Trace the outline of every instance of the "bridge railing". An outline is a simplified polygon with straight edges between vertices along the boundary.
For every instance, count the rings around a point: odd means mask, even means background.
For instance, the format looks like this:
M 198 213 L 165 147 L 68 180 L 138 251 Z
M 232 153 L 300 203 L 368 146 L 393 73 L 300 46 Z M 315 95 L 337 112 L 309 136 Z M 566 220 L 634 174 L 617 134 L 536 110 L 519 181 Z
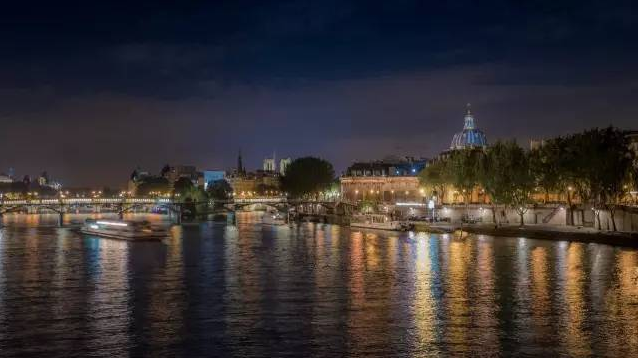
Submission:
M 235 198 L 231 200 L 229 200 L 229 202 L 237 204 L 266 203 L 283 203 L 287 202 L 287 198 L 285 197 L 266 197 L 264 198 Z
M 2 200 L 0 204 L 9 205 L 52 205 L 93 204 L 168 204 L 179 203 L 170 198 L 57 198 L 53 199 L 32 199 Z M 217 202 L 241 204 L 274 203 L 283 203 L 287 202 L 287 197 L 267 197 L 263 198 L 237 198 L 221 201 L 212 200 L 208 201 L 210 204 Z
M 57 198 L 53 199 L 34 199 L 0 200 L 0 205 L 62 205 L 85 204 L 173 204 L 184 203 L 181 201 L 176 201 L 170 198 Z M 296 204 L 313 203 L 318 204 L 337 203 L 356 205 L 356 203 L 349 203 L 342 200 L 338 201 L 312 200 L 290 200 L 286 197 L 262 197 L 260 198 L 233 198 L 221 201 L 217 200 L 211 200 L 207 202 L 211 204 L 217 203 L 232 204 L 276 204 L 283 203 Z
M 59 199 L 30 199 L 8 200 L 4 200 L 0 201 L 0 204 L 9 205 L 55 205 L 90 204 L 156 204 L 154 203 L 163 204 L 168 204 L 174 202 L 169 198 L 126 198 L 122 199 L 116 198 L 63 198 Z

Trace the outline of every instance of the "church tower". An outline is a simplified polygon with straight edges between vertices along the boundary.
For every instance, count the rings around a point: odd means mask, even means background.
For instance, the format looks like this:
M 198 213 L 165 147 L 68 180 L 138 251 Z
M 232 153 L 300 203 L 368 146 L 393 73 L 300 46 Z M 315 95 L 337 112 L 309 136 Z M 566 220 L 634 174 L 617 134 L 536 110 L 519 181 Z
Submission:
M 237 166 L 237 173 L 239 176 L 243 176 L 245 174 L 245 170 L 243 166 L 241 150 L 240 148 L 238 155 Z

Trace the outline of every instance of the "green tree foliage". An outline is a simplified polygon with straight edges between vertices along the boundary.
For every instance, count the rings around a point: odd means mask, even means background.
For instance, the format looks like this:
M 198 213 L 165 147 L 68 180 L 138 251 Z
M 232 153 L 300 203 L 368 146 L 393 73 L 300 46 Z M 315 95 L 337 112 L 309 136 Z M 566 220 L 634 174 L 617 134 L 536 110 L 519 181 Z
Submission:
M 616 231 L 615 214 L 617 206 L 625 196 L 631 176 L 632 164 L 635 158 L 634 153 L 630 150 L 628 140 L 623 132 L 613 127 L 602 129 L 596 128 L 562 138 L 555 139 L 559 152 L 558 158 L 553 159 L 557 167 L 557 173 L 563 186 L 572 186 L 583 203 L 588 205 L 594 210 L 597 227 L 601 229 L 600 216 L 600 210 L 608 210 L 612 221 L 612 229 Z M 571 197 L 568 192 L 568 205 L 572 208 Z M 573 221 L 570 214 L 569 222 Z M 536 168 L 534 172 L 538 175 Z
M 546 141 L 540 148 L 530 151 L 529 156 L 529 163 L 531 172 L 535 174 L 535 183 L 537 188 L 543 191 L 545 195 L 544 201 L 547 202 L 550 193 L 560 193 L 564 192 L 567 186 L 567 181 L 566 174 L 562 169 L 563 164 L 561 158 L 564 140 L 561 138 L 554 138 Z
M 472 190 L 477 186 L 479 179 L 479 172 L 481 159 L 483 152 L 479 150 L 459 150 L 452 153 L 447 165 L 449 169 L 449 178 L 452 185 L 462 193 L 466 205 L 468 206 Z
M 498 141 L 489 147 L 482 159 L 479 174 L 479 181 L 481 185 L 490 197 L 492 205 L 492 211 L 494 223 L 498 226 L 497 218 L 495 213 L 499 205 L 506 205 L 511 207 L 517 212 L 520 217 L 520 224 L 524 226 L 524 217 L 531 199 L 530 198 L 531 193 L 535 185 L 535 179 L 532 174 L 530 166 L 531 158 L 515 141 L 508 141 L 504 142 Z
M 518 214 L 520 218 L 520 225 L 524 226 L 524 215 L 528 210 L 528 205 L 532 202 L 531 198 L 531 194 L 535 186 L 535 178 L 530 168 L 530 162 L 529 155 L 520 147 L 514 143 L 513 145 L 509 146 L 510 153 L 509 156 L 513 165 L 511 174 L 512 184 L 510 188 L 511 192 L 509 196 L 510 198 L 510 204 Z
M 596 205 L 596 209 L 601 208 L 607 209 L 611 217 L 613 231 L 617 231 L 615 220 L 615 214 L 617 207 L 625 196 L 629 188 L 628 182 L 629 182 L 634 158 L 634 154 L 629 148 L 628 140 L 622 131 L 610 127 L 605 129 L 589 131 L 589 137 L 594 147 L 598 149 L 598 154 L 594 163 L 597 170 L 593 171 L 591 180 L 596 191 L 594 193 Z M 597 218 L 600 229 L 600 218 Z
M 195 218 L 199 215 L 203 215 L 206 211 L 208 207 L 208 200 L 207 193 L 201 188 L 191 184 L 190 186 L 184 183 L 183 183 L 179 192 L 180 196 L 179 201 L 183 202 L 183 213 L 185 218 Z M 175 184 L 179 183 L 178 179 Z
M 433 193 L 437 195 L 441 202 L 445 199 L 445 195 L 447 187 L 451 183 L 450 176 L 451 178 L 448 162 L 447 160 L 437 160 L 432 162 L 424 169 L 419 174 L 419 181 L 421 185 L 427 188 L 431 188 Z
M 314 157 L 305 157 L 294 160 L 288 167 L 285 174 L 281 179 L 282 189 L 292 198 L 309 197 L 317 197 L 319 192 L 329 189 L 334 179 L 334 170 L 332 164 L 325 160 Z
M 513 162 L 511 156 L 511 151 L 512 142 L 501 142 L 499 141 L 487 148 L 486 155 L 482 158 L 479 174 L 479 182 L 489 196 L 491 200 L 493 221 L 497 227 L 499 225 L 496 214 L 499 205 L 507 204 L 511 202 L 511 191 L 508 189 L 512 184 L 511 173 Z
M 210 182 L 207 187 L 207 193 L 210 198 L 216 200 L 228 200 L 232 192 L 232 188 L 226 180 L 223 179 Z
M 194 186 L 195 187 L 190 179 L 185 177 L 181 177 L 173 183 L 173 192 L 174 194 L 178 194 L 182 197 L 184 197 L 193 190 Z
M 520 223 L 524 226 L 524 215 L 531 202 L 531 193 L 537 189 L 544 190 L 546 199 L 549 193 L 566 193 L 569 207 L 568 224 L 573 224 L 573 195 L 578 196 L 582 203 L 594 209 L 598 228 L 601 228 L 599 211 L 606 210 L 610 215 L 612 229 L 616 231 L 615 214 L 618 206 L 626 200 L 629 189 L 638 187 L 638 158 L 630 146 L 625 132 L 612 127 L 602 129 L 593 129 L 567 136 L 550 139 L 540 148 L 527 152 L 513 141 L 495 143 L 484 151 L 454 151 L 446 162 L 434 162 L 418 176 L 422 185 L 441 188 L 446 185 L 451 185 L 463 193 L 467 205 L 468 195 L 479 184 L 489 195 L 492 206 L 494 222 L 498 225 L 495 213 L 499 205 L 506 205 L 515 210 L 520 217 Z M 583 223 L 585 209 L 581 211 Z

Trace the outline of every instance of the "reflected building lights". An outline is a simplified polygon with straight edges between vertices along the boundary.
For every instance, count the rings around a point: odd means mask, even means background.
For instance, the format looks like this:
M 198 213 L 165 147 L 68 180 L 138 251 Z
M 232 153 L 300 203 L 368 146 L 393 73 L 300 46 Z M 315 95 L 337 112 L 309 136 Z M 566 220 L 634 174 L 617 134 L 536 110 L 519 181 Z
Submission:
M 436 328 L 439 326 L 437 316 L 437 306 L 434 302 L 432 282 L 433 279 L 432 274 L 433 270 L 432 265 L 431 248 L 429 240 L 424 239 L 416 241 L 415 280 L 414 316 L 415 324 L 417 331 L 419 345 L 417 348 L 421 351 L 428 351 L 440 339 Z
M 563 333 L 563 343 L 566 344 L 566 350 L 570 356 L 588 356 L 592 354 L 590 343 L 591 339 L 589 331 L 585 329 L 585 321 L 588 308 L 586 306 L 584 296 L 585 292 L 584 255 L 585 244 L 572 242 L 568 246 L 567 251 L 565 272 L 563 272 L 565 288 L 564 295 L 564 303 L 567 310 L 567 316 L 565 317 L 566 329 Z

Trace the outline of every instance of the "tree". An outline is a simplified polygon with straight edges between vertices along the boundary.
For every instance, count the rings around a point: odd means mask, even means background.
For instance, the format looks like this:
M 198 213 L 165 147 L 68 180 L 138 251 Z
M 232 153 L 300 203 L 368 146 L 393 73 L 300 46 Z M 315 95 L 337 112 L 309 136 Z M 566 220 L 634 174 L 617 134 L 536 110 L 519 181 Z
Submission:
M 317 198 L 318 193 L 323 191 L 329 188 L 334 179 L 334 170 L 332 164 L 325 160 L 314 157 L 305 157 L 296 159 L 287 167 L 286 174 L 281 178 L 282 190 L 292 198 L 307 197 L 312 197 Z
M 605 129 L 596 131 L 596 144 L 599 149 L 598 154 L 596 180 L 598 183 L 594 186 L 599 189 L 600 202 L 604 203 L 604 208 L 608 210 L 611 219 L 613 231 L 617 231 L 615 220 L 615 213 L 622 200 L 628 192 L 629 187 L 627 184 L 630 179 L 634 157 L 634 153 L 630 150 L 628 139 L 621 130 L 611 127 Z M 599 227 L 600 229 L 600 219 L 598 216 Z
M 222 179 L 214 181 L 208 183 L 207 189 L 207 193 L 210 198 L 216 200 L 227 200 L 232 192 L 232 188 L 226 180 Z
M 449 172 L 451 184 L 458 190 L 462 192 L 466 208 L 466 216 L 468 209 L 469 203 L 472 192 L 478 183 L 479 175 L 479 166 L 483 152 L 480 150 L 457 150 L 452 153 L 449 160 Z
M 628 140 L 623 132 L 613 127 L 602 129 L 596 128 L 562 138 L 557 138 L 548 142 L 551 146 L 546 150 L 554 152 L 546 155 L 546 163 L 538 164 L 536 158 L 532 157 L 531 163 L 533 170 L 536 174 L 537 183 L 543 183 L 542 177 L 555 177 L 553 189 L 563 191 L 567 190 L 567 199 L 569 208 L 568 225 L 573 224 L 573 215 L 572 190 L 578 195 L 582 204 L 590 206 L 594 210 L 596 225 L 601 229 L 600 216 L 601 210 L 608 210 L 610 215 L 613 230 L 616 230 L 615 213 L 617 207 L 625 196 L 632 166 L 634 155 L 629 146 Z M 584 209 L 581 213 L 581 221 L 584 222 Z
M 547 202 L 550 193 L 560 193 L 564 192 L 567 186 L 566 182 L 565 173 L 561 166 L 562 138 L 555 138 L 545 141 L 540 148 L 531 150 L 529 154 L 529 159 L 530 171 L 534 174 L 534 178 L 536 187 L 542 190 L 544 194 L 544 202 Z
M 498 227 L 499 223 L 496 213 L 499 205 L 506 204 L 511 202 L 511 171 L 513 163 L 511 156 L 511 147 L 516 144 L 512 142 L 501 142 L 499 141 L 487 148 L 486 155 L 482 158 L 479 174 L 479 182 L 489 196 L 492 207 L 492 216 L 495 226 Z
M 596 141 L 592 131 L 584 131 L 586 132 L 571 135 L 563 139 L 559 166 L 564 174 L 568 188 L 568 202 L 570 214 L 568 224 L 573 225 L 573 213 L 574 206 L 571 201 L 572 188 L 580 199 L 582 205 L 591 205 L 597 218 L 599 215 L 599 211 L 595 202 L 595 194 L 598 190 L 595 178 L 597 169 L 594 168 L 594 162 L 598 162 L 598 149 L 594 143 Z M 581 214 L 581 220 L 584 221 L 584 210 Z
M 206 192 L 202 188 L 192 185 L 189 186 L 185 184 L 182 186 L 182 190 L 179 192 L 181 201 L 184 203 L 184 216 L 189 217 L 195 218 L 199 214 L 204 213 L 208 206 L 207 200 L 207 196 Z
M 530 159 L 528 154 L 514 141 L 508 141 L 504 142 L 498 141 L 487 148 L 486 154 L 482 159 L 479 172 L 479 181 L 490 197 L 492 205 L 492 214 L 495 225 L 499 226 L 495 212 L 500 204 L 512 207 L 516 211 L 520 218 L 520 226 L 524 225 L 524 214 L 527 212 L 530 201 L 530 196 L 535 184 L 534 178 L 530 166 Z
M 529 155 L 520 147 L 514 143 L 511 147 L 512 173 L 512 182 L 510 198 L 510 203 L 518 214 L 520 218 L 520 225 L 524 226 L 524 215 L 528 210 L 528 206 L 531 202 L 531 194 L 534 188 L 535 180 L 530 169 L 529 160 Z
M 195 187 L 190 179 L 186 177 L 181 177 L 176 181 L 174 182 L 173 187 L 173 195 L 178 194 L 183 197 L 184 197 Z
M 431 163 L 418 174 L 420 184 L 426 187 L 432 188 L 440 200 L 442 204 L 445 198 L 446 189 L 451 180 L 450 176 L 450 172 L 447 160 L 436 160 Z

